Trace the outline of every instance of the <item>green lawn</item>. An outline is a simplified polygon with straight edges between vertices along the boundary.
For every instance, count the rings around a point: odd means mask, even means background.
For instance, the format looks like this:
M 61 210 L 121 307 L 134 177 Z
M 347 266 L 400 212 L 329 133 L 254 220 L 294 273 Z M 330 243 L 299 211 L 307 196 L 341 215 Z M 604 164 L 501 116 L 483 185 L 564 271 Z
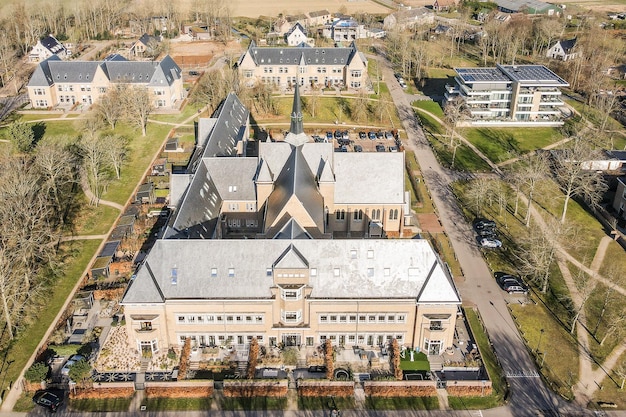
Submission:
M 626 271 L 626 258 L 623 247 L 618 243 L 614 241 L 609 243 L 606 251 L 605 256 L 601 265 L 599 272 L 602 276 L 606 277 L 617 271 Z
M 54 119 L 59 118 L 64 114 L 62 113 L 47 113 L 41 112 L 43 113 L 27 114 L 20 114 L 19 116 L 19 120 L 25 122 L 30 122 L 35 120 L 48 119 Z
M 7 352 L 4 362 L 9 364 L 3 371 L 3 385 L 0 389 L 5 389 L 16 381 L 18 376 L 35 350 L 38 344 L 51 324 L 78 280 L 82 278 L 84 271 L 99 245 L 101 241 L 76 241 L 61 245 L 61 250 L 63 262 L 63 272 L 49 290 L 46 307 L 40 310 L 37 320 L 21 333 Z
M 467 139 L 474 145 L 494 163 L 502 162 L 530 151 L 544 147 L 562 139 L 562 136 L 556 128 L 464 128 L 459 130 L 459 133 Z
M 93 412 L 125 412 L 129 409 L 132 399 L 133 398 L 114 398 L 110 399 L 85 399 L 77 400 L 79 399 L 70 400 L 69 407 L 72 411 Z
M 434 206 L 425 186 L 423 178 L 421 174 L 421 169 L 415 157 L 414 152 L 405 150 L 405 159 L 407 166 L 405 177 L 407 183 L 407 187 L 411 189 L 412 195 L 415 200 L 412 200 L 412 208 L 419 213 L 435 213 Z M 412 186 L 407 182 L 411 180 L 407 177 L 411 175 L 419 181 L 414 182 L 417 188 L 414 191 Z
M 336 406 L 338 410 L 350 410 L 355 408 L 355 401 L 354 397 L 332 397 L 332 399 L 328 397 L 306 397 L 298 396 L 298 410 L 329 410 Z
M 465 145 L 461 145 L 457 147 L 456 154 L 454 158 L 454 169 L 458 171 L 475 172 L 491 172 L 491 167 L 472 150 L 472 149 Z M 450 168 L 452 165 L 453 153 L 453 149 L 449 147 L 446 139 L 433 137 L 432 135 L 426 135 L 426 136 L 437 156 L 439 163 L 444 167 Z
M 438 117 L 443 119 L 444 115 L 443 111 L 441 107 L 438 103 L 434 101 L 424 100 L 419 100 L 411 103 L 412 106 L 417 108 L 422 109 L 431 113 Z
M 224 397 L 218 409 L 226 411 L 249 410 L 253 411 L 256 410 L 260 411 L 265 410 L 285 410 L 287 406 L 287 398 L 261 397 L 242 397 L 228 398 Z
M 404 371 L 430 371 L 430 365 L 427 356 L 422 352 L 414 354 L 413 361 L 410 360 L 411 357 L 410 352 L 407 351 L 404 358 L 401 358 L 400 363 L 400 368 Z
M 485 409 L 494 408 L 502 405 L 502 400 L 500 396 L 496 395 L 488 395 L 490 396 L 478 397 L 458 397 L 448 396 L 448 403 L 451 409 L 456 410 L 470 410 Z
M 371 397 L 366 398 L 365 408 L 371 410 L 436 410 L 439 406 L 438 397 Z
M 80 207 L 80 210 L 77 214 L 73 225 L 74 233 L 77 235 L 98 235 L 107 233 L 114 221 L 120 213 L 118 209 L 100 204 L 99 206 L 90 205 L 84 200 Z
M 478 316 L 477 312 L 471 308 L 464 308 L 464 312 L 472 333 L 480 352 L 482 360 L 487 370 L 489 377 L 492 382 L 493 394 L 496 399 L 496 404 L 491 407 L 499 405 L 504 397 L 507 388 L 506 383 L 503 377 L 503 372 L 501 368 Z
M 578 380 L 578 353 L 576 340 L 564 327 L 561 323 L 555 321 L 553 315 L 539 302 L 537 305 L 524 305 L 510 304 L 509 307 L 516 323 L 528 347 L 534 354 L 539 364 L 544 361 L 540 371 L 549 382 L 551 388 L 567 399 L 573 398 L 571 388 Z M 539 352 L 537 355 L 537 347 L 539 347 Z
M 152 114 L 150 117 L 151 120 L 156 120 L 164 122 L 175 123 L 180 123 L 184 121 L 190 117 L 194 115 L 199 115 L 197 111 L 201 109 L 205 106 L 199 103 L 195 103 L 193 104 L 187 104 L 181 112 L 177 114 Z M 189 122 L 193 124 L 193 121 Z
M 118 124 L 114 132 L 130 139 L 128 153 L 129 157 L 125 162 L 121 170 L 121 179 L 112 181 L 108 188 L 102 195 L 102 199 L 116 202 L 120 204 L 125 204 L 135 187 L 143 176 L 149 164 L 163 142 L 166 136 L 171 129 L 171 126 L 163 125 L 153 123 L 148 125 L 147 136 L 144 137 L 132 127 L 124 124 Z
M 145 398 L 141 404 L 146 406 L 146 411 L 197 411 L 195 410 L 203 411 L 207 411 L 211 409 L 211 405 L 212 399 L 208 397 L 204 398 Z
M 624 384 L 625 389 L 621 389 L 621 386 L 624 376 L 620 375 L 613 371 L 610 378 L 606 376 L 601 385 L 603 389 L 595 391 L 593 401 L 597 403 L 599 401 L 616 403 L 618 409 L 622 410 L 626 409 L 626 384 Z M 626 353 L 624 353 L 618 361 L 618 363 L 626 363 Z

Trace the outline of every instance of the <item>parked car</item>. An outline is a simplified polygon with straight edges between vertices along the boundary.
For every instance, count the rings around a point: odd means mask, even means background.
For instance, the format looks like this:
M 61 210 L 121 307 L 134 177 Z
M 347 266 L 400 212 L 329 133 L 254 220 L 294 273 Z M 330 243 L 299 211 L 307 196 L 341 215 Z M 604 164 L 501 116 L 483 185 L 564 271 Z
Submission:
M 326 137 L 328 141 L 331 141 L 333 138 L 333 132 L 329 131 L 326 132 Z
M 406 83 L 403 79 L 399 79 L 398 81 L 400 86 L 401 86 L 401 88 L 405 89 L 407 88 L 407 84 Z
M 368 134 L 368 138 L 371 140 L 376 140 L 376 133 L 373 131 L 369 131 Z
M 348 150 L 346 145 L 341 145 L 338 149 L 339 152 L 347 152 Z
M 495 272 L 494 276 L 497 282 L 502 289 L 510 294 L 516 293 L 527 294 L 528 292 L 528 287 L 523 284 L 522 280 L 518 277 L 514 275 L 509 274 L 502 272 Z
M 41 391 L 36 393 L 33 397 L 33 402 L 38 405 L 47 409 L 52 413 L 56 412 L 62 403 L 62 398 L 52 392 L 48 391 Z
M 335 140 L 336 139 L 341 139 L 343 136 L 343 132 L 339 130 L 336 130 L 334 133 Z
M 354 151 L 357 152 L 362 152 L 363 150 L 362 146 L 360 145 L 355 145 L 354 147 Z
M 389 146 L 389 152 L 398 152 L 398 148 L 395 146 Z
M 85 359 L 83 355 L 81 355 L 76 354 L 71 356 L 62 368 L 60 373 L 64 376 L 68 376 L 69 374 L 70 367 L 80 360 Z
M 495 221 L 489 219 L 483 218 L 477 218 L 473 221 L 473 225 L 476 230 L 479 230 L 487 228 L 488 229 L 492 229 L 496 227 L 496 225 Z
M 365 131 L 361 131 L 358 133 L 359 139 L 366 139 L 367 137 L 367 135 Z
M 349 132 L 347 130 L 342 132 L 342 139 L 347 140 L 349 140 Z
M 394 139 L 393 133 L 388 131 L 386 131 L 385 130 L 384 135 L 387 140 L 391 140 Z
M 492 228 L 485 228 L 481 229 L 477 229 L 476 232 L 478 236 L 483 237 L 488 237 L 495 238 L 497 235 L 496 230 Z
M 499 248 L 502 246 L 502 242 L 500 240 L 493 238 L 487 237 L 483 237 L 485 238 L 481 238 L 479 242 L 482 247 L 487 248 Z
M 320 365 L 315 365 L 313 366 L 309 366 L 308 371 L 308 372 L 313 373 L 325 373 L 326 371 L 326 366 Z
M 377 144 L 375 149 L 376 149 L 377 152 L 385 152 L 385 146 L 381 144 Z
M 378 131 L 377 133 L 376 131 L 376 138 L 379 139 L 383 139 L 384 137 L 384 135 L 382 131 Z
M 394 77 L 397 79 L 399 79 L 403 78 L 402 75 L 403 74 L 398 73 L 394 73 Z
M 198 76 L 199 74 L 199 72 L 195 70 L 191 70 L 188 72 L 189 76 Z

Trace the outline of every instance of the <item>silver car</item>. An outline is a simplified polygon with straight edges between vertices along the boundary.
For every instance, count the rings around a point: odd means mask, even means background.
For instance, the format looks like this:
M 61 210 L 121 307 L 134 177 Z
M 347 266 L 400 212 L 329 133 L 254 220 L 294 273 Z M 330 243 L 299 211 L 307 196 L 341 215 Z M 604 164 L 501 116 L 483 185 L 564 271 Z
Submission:
M 480 239 L 480 245 L 485 248 L 499 248 L 502 246 L 502 242 L 500 240 L 493 238 L 485 237 Z

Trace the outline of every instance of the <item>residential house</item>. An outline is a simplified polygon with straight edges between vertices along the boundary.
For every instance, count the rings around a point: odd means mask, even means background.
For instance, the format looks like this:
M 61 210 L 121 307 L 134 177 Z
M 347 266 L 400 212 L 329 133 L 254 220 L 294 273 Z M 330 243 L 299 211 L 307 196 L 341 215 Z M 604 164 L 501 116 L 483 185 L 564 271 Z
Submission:
M 41 62 L 55 55 L 61 59 L 66 59 L 72 54 L 67 48 L 52 35 L 49 35 L 39 40 L 29 53 L 29 62 Z
M 284 89 L 297 83 L 301 86 L 309 86 L 317 84 L 326 86 L 335 85 L 343 85 L 353 88 L 360 88 L 367 85 L 367 59 L 357 48 L 353 42 L 349 47 L 329 48 L 268 47 L 260 48 L 252 41 L 247 51 L 243 54 L 238 63 L 238 68 L 240 75 L 247 85 L 253 85 L 258 81 L 275 85 L 280 88 Z
M 208 25 L 206 23 L 198 22 L 193 22 L 195 23 L 187 24 L 183 25 L 183 29 L 182 32 L 190 36 L 192 40 L 211 40 L 211 34 L 208 29 Z
M 401 30 L 414 26 L 429 25 L 434 23 L 434 15 L 433 11 L 425 7 L 420 7 L 418 8 L 411 8 L 393 13 L 385 17 L 383 21 L 383 28 L 386 30 L 397 28 Z
M 298 46 L 304 44 L 309 44 L 309 40 L 307 37 L 307 31 L 300 23 L 296 23 L 285 36 L 286 41 L 287 45 L 293 47 Z
M 570 86 L 567 82 L 544 66 L 538 65 L 498 65 L 494 68 L 455 68 L 456 73 L 454 86 L 446 85 L 445 100 L 448 101 L 456 97 L 461 97 L 467 107 L 472 124 L 479 124 L 486 121 L 492 125 L 494 121 L 505 122 L 520 122 L 527 125 L 531 122 L 537 124 L 562 125 L 562 115 L 560 109 L 564 104 L 561 98 L 560 88 Z
M 577 38 L 573 38 L 568 40 L 559 40 L 552 46 L 548 50 L 546 54 L 547 58 L 558 59 L 564 61 L 576 58 L 579 54 L 575 49 Z
M 317 11 L 309 12 L 307 22 L 306 22 L 309 27 L 314 26 L 321 26 L 332 22 L 332 14 L 327 10 L 321 10 Z
M 434 11 L 439 12 L 446 11 L 450 11 L 456 8 L 456 0 L 435 0 L 432 6 Z
M 336 42 L 351 42 L 357 39 L 367 38 L 367 32 L 363 26 L 351 18 L 347 19 L 336 20 L 325 26 L 323 33 L 324 37 L 332 39 Z
M 40 63 L 35 70 L 27 86 L 30 101 L 33 108 L 45 108 L 59 106 L 72 106 L 76 104 L 92 105 L 110 88 L 135 87 L 142 87 L 147 89 L 153 98 L 153 105 L 158 108 L 177 108 L 184 97 L 184 91 L 182 81 L 182 71 L 169 55 L 159 62 L 147 62 L 129 61 L 118 55 L 114 55 L 102 61 L 61 61 L 57 56 L 53 56 Z
M 401 344 L 437 356 L 452 346 L 460 297 L 448 272 L 426 239 L 375 239 L 368 234 L 373 224 L 390 231 L 399 231 L 404 213 L 409 207 L 404 187 L 404 153 L 335 153 L 331 143 L 316 143 L 304 133 L 299 91 L 296 86 L 289 133 L 282 142 L 260 142 L 258 157 L 236 156 L 234 142 L 223 142 L 218 132 L 212 133 L 220 124 L 238 132 L 247 131 L 249 122 L 239 100 L 231 94 L 212 122 L 206 148 L 190 172 L 171 179 L 185 190 L 176 194 L 176 207 L 163 237 L 156 242 L 122 298 L 129 342 L 139 352 L 155 353 L 183 345 L 189 338 L 193 347 L 228 346 L 245 353 L 254 337 L 262 346 L 295 346 L 313 350 L 329 340 L 336 346 L 381 348 L 395 339 Z
M 151 58 L 157 56 L 159 53 L 159 46 L 160 42 L 159 38 L 144 33 L 130 48 L 129 53 L 130 56 L 139 57 L 149 57 Z

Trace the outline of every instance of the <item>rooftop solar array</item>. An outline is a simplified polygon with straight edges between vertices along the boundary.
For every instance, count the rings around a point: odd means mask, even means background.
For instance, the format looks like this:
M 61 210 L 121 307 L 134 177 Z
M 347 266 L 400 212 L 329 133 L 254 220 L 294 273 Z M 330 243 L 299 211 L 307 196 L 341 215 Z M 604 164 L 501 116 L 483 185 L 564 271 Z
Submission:
M 503 73 L 496 68 L 456 68 L 455 70 L 460 77 L 466 82 L 505 82 L 510 80 Z
M 529 82 L 543 84 L 557 84 L 565 86 L 569 85 L 568 83 L 546 67 L 541 65 L 497 65 L 497 67 L 483 68 L 455 68 L 456 73 L 467 83 L 478 82 L 484 82 L 488 83 L 513 81 L 522 82 Z
M 541 65 L 522 65 L 516 66 L 508 65 L 498 66 L 514 81 L 533 81 L 557 83 L 564 85 L 568 85 L 568 83 L 546 67 Z

